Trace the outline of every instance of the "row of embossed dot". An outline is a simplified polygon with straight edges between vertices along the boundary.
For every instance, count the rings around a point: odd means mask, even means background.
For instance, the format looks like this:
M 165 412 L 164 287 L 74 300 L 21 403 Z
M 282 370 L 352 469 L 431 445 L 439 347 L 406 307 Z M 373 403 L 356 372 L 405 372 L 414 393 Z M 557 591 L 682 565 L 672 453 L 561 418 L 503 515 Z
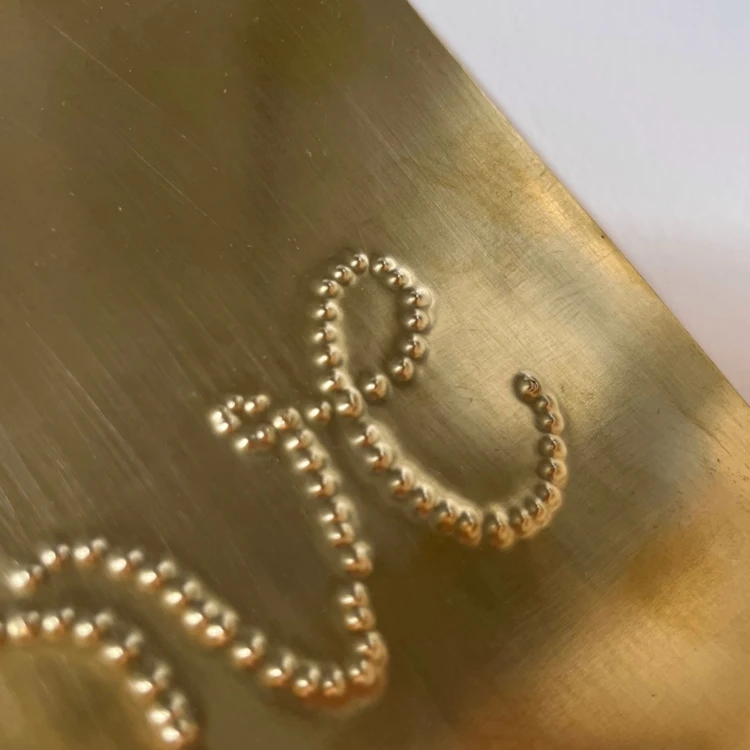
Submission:
M 537 380 L 525 373 L 516 377 L 516 387 L 519 395 L 535 414 L 537 429 L 543 434 L 537 446 L 541 456 L 537 469 L 541 480 L 521 502 L 510 505 L 493 504 L 484 510 L 468 499 L 446 493 L 438 483 L 402 459 L 397 443 L 389 438 L 384 429 L 369 419 L 363 401 L 357 400 L 357 409 L 348 408 L 336 411 L 357 421 L 358 433 L 353 442 L 372 472 L 385 476 L 395 498 L 410 505 L 419 517 L 429 519 L 441 533 L 451 534 L 464 544 L 476 547 L 485 536 L 494 546 L 506 548 L 517 539 L 531 536 L 547 524 L 562 502 L 562 489 L 567 481 L 566 446 L 559 434 L 563 427 L 562 417 L 554 399 L 542 392 Z M 329 379 L 323 386 L 329 388 L 336 379 Z M 347 394 L 346 403 L 351 405 L 351 397 Z
M 415 282 L 410 271 L 390 258 L 384 257 L 371 261 L 366 255 L 358 253 L 353 255 L 345 263 L 335 267 L 329 278 L 324 278 L 317 288 L 317 294 L 324 299 L 313 307 L 312 317 L 319 324 L 314 335 L 314 342 L 317 347 L 315 361 L 317 365 L 326 369 L 332 369 L 343 365 L 346 359 L 346 346 L 342 329 L 339 324 L 343 318 L 339 302 L 343 298 L 345 288 L 352 284 L 369 269 L 373 277 L 381 281 L 385 287 L 398 294 L 407 311 L 401 320 L 405 335 L 399 340 L 399 352 L 384 372 L 377 372 L 363 382 L 361 390 L 370 401 L 384 400 L 389 392 L 390 382 L 405 383 L 413 380 L 418 366 L 424 362 L 428 352 L 427 335 L 432 327 L 432 295 L 426 288 Z
M 387 393 L 387 382 L 382 372 L 366 383 L 362 391 L 356 386 L 347 366 L 346 350 L 340 330 L 331 323 L 342 318 L 341 310 L 329 301 L 313 308 L 313 317 L 323 324 L 314 333 L 314 343 L 325 347 L 315 361 L 327 371 L 319 387 L 328 400 L 311 409 L 311 416 L 324 424 L 334 412 L 358 425 L 354 443 L 373 473 L 385 475 L 394 496 L 412 508 L 418 516 L 431 522 L 440 532 L 454 536 L 467 545 L 476 546 L 485 538 L 498 547 L 509 547 L 516 539 L 531 536 L 547 523 L 562 501 L 561 489 L 567 480 L 564 442 L 560 436 L 563 426 L 562 416 L 554 398 L 542 392 L 539 381 L 524 372 L 517 376 L 514 385 L 518 397 L 533 410 L 537 430 L 543 434 L 538 448 L 542 456 L 537 468 L 542 482 L 525 498 L 509 506 L 495 503 L 484 509 L 470 500 L 445 491 L 440 484 L 404 459 L 396 441 L 386 435 L 385 430 L 370 418 L 365 396 L 370 400 L 384 398 Z M 418 314 L 422 308 L 429 308 L 431 296 L 420 287 L 412 286 L 409 272 L 397 265 L 392 259 L 380 258 L 370 265 L 365 256 L 357 254 L 344 267 L 357 267 L 362 274 L 368 266 L 391 287 L 410 287 L 408 299 Z M 322 281 L 319 292 L 328 291 L 328 297 L 340 297 L 340 290 L 331 288 L 330 279 Z M 417 316 L 418 325 L 426 330 L 431 322 L 426 310 L 423 317 Z M 336 340 L 342 340 L 341 346 L 331 348 Z M 414 325 L 413 318 L 408 318 L 408 328 Z
M 266 636 L 259 629 L 242 626 L 236 613 L 207 590 L 197 578 L 182 574 L 175 562 L 169 558 L 149 565 L 142 550 L 112 551 L 102 538 L 75 546 L 59 545 L 43 550 L 39 557 L 48 564 L 37 563 L 18 568 L 7 577 L 16 595 L 32 596 L 52 572 L 61 573 L 69 561 L 86 572 L 102 568 L 110 579 L 119 582 L 133 582 L 140 590 L 158 597 L 165 608 L 178 616 L 183 629 L 204 648 L 227 651 L 232 664 L 243 671 L 258 670 L 261 683 L 273 688 L 287 687 L 292 694 L 302 699 L 324 698 L 340 700 L 349 697 L 349 684 L 357 689 L 370 687 L 384 676 L 387 660 L 387 650 L 381 635 L 374 629 L 375 619 L 366 587 L 358 581 L 339 591 L 338 600 L 344 626 L 352 635 L 352 662 L 346 666 L 322 665 L 312 660 L 299 658 L 289 649 L 282 647 L 271 649 Z
M 370 547 L 358 537 L 356 512 L 352 504 L 339 493 L 340 478 L 332 466 L 329 454 L 313 431 L 308 429 L 300 413 L 294 407 L 279 410 L 272 414 L 268 423 L 258 422 L 258 418 L 266 413 L 270 405 L 270 398 L 262 394 L 249 397 L 231 396 L 211 415 L 212 425 L 219 434 L 231 436 L 234 447 L 240 453 L 269 449 L 279 445 L 292 470 L 304 478 L 306 492 L 318 505 L 319 519 L 325 539 L 336 555 L 342 570 L 357 579 L 367 576 L 372 571 L 372 559 Z M 251 420 L 251 429 L 240 429 Z
M 77 614 L 73 608 L 63 608 L 45 612 L 27 611 L 13 615 L 0 624 L 0 646 L 6 642 L 12 646 L 28 648 L 36 643 L 58 644 L 69 640 L 79 646 L 96 650 L 102 661 L 108 665 L 124 670 L 127 688 L 134 698 L 144 705 L 147 723 L 155 730 L 163 745 L 172 748 L 185 748 L 194 744 L 199 734 L 199 727 L 189 701 L 183 692 L 173 687 L 173 669 L 164 661 L 155 659 L 147 653 L 145 638 L 139 630 L 125 627 L 124 623 L 110 611 L 103 611 L 89 617 Z
M 210 416 L 213 426 L 220 434 L 231 435 L 235 449 L 245 452 L 279 447 L 293 471 L 304 477 L 306 493 L 317 506 L 318 518 L 326 542 L 336 557 L 340 572 L 357 579 L 369 575 L 373 567 L 370 547 L 358 537 L 358 522 L 352 503 L 339 494 L 339 477 L 332 467 L 329 454 L 313 431 L 308 428 L 299 412 L 292 408 L 279 410 L 270 415 L 270 422 L 261 423 L 256 420 L 266 413 L 271 400 L 263 394 L 250 397 L 232 396 Z M 346 666 L 333 665 L 323 666 L 309 660 L 302 664 L 289 649 L 283 649 L 276 663 L 265 674 L 265 681 L 276 687 L 288 686 L 297 697 L 340 699 L 348 694 L 350 685 L 355 688 L 369 688 L 386 677 L 387 649 L 382 636 L 375 630 L 376 620 L 365 585 L 358 582 L 340 592 L 338 599 L 345 627 L 354 637 L 352 662 Z M 255 667 L 260 652 L 257 644 L 242 644 L 233 651 L 233 660 L 241 667 Z M 249 429 L 241 429 L 249 423 L 253 424 Z

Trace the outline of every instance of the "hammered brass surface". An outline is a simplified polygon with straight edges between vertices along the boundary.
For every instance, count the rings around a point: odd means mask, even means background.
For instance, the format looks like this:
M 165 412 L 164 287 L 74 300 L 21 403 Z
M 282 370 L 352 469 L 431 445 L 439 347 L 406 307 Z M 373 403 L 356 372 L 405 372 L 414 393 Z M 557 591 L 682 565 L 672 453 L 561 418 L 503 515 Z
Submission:
M 29 603 L 2 592 L 3 613 L 72 605 L 80 609 L 112 607 L 142 629 L 196 709 L 200 749 L 268 749 L 741 750 L 750 746 L 750 443 L 747 407 L 635 272 L 401 0 L 271 0 L 157 1 L 3 0 L 0 11 L 0 551 L 6 572 L 49 542 L 105 536 L 118 544 L 170 552 L 250 621 L 297 650 L 341 659 L 345 636 L 330 609 L 334 575 L 315 539 L 305 496 L 278 456 L 239 456 L 209 429 L 207 412 L 226 392 L 268 393 L 281 405 L 312 403 L 318 377 L 309 341 L 312 286 L 346 248 L 395 256 L 415 272 L 435 295 L 437 315 L 429 357 L 412 384 L 393 388 L 389 403 L 371 408 L 416 459 L 449 486 L 482 504 L 522 485 L 534 474 L 534 428 L 511 388 L 514 374 L 529 367 L 558 395 L 565 414 L 570 474 L 565 503 L 547 529 L 505 551 L 467 548 L 409 520 L 363 468 L 336 424 L 317 431 L 338 467 L 376 555 L 369 588 L 391 656 L 388 682 L 365 701 L 332 710 L 297 705 L 231 669 L 222 657 L 197 648 L 158 606 L 105 578 L 59 577 Z M 162 748 L 118 674 L 87 652 L 62 642 L 0 646 L 0 746 L 5 750 Z M 356 373 L 378 366 L 393 344 L 392 299 L 374 284 L 362 284 L 346 300 L 346 327 Z M 10 620 L 12 640 L 23 640 L 23 621 Z

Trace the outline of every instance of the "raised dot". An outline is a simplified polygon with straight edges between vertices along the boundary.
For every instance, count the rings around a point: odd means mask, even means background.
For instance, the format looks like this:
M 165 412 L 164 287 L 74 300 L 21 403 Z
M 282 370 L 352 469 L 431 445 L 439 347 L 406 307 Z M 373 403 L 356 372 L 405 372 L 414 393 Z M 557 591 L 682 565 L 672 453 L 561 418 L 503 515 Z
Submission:
M 448 533 L 453 531 L 457 524 L 460 512 L 460 507 L 458 502 L 452 498 L 442 498 L 437 502 L 434 512 L 434 516 L 437 529 L 443 533 Z
M 246 401 L 243 396 L 239 394 L 233 394 L 225 397 L 224 400 L 224 408 L 236 414 L 242 410 Z
M 223 435 L 232 433 L 240 426 L 241 422 L 237 416 L 224 408 L 220 408 L 212 411 L 209 415 L 209 421 L 214 432 L 219 435 Z
M 558 487 L 562 487 L 566 484 L 568 476 L 566 464 L 561 460 L 550 458 L 544 458 L 539 462 L 538 469 L 539 476 L 543 479 Z
M 202 635 L 208 624 L 208 620 L 202 608 L 194 607 L 190 607 L 185 610 L 182 616 L 181 620 L 184 627 L 187 631 L 195 635 Z
M 543 394 L 538 396 L 531 401 L 531 408 L 536 412 L 542 414 L 548 412 L 557 410 L 557 404 L 555 399 L 551 395 Z
M 344 286 L 348 286 L 354 281 L 355 277 L 354 271 L 349 267 L 342 265 L 337 265 L 334 269 L 332 275 L 335 281 Z
M 144 568 L 139 571 L 136 579 L 139 586 L 145 590 L 154 591 L 162 588 L 168 582 L 175 580 L 179 574 L 179 570 L 176 562 L 170 559 L 161 560 L 155 567 Z
M 337 666 L 330 666 L 323 670 L 321 681 L 321 691 L 324 696 L 331 699 L 343 697 L 347 691 L 346 677 L 344 671 Z
M 366 452 L 366 460 L 368 465 L 373 472 L 382 472 L 391 468 L 395 459 L 395 454 L 393 448 L 387 442 L 381 441 L 369 448 Z
M 299 412 L 295 409 L 290 407 L 279 411 L 273 417 L 272 423 L 275 428 L 280 431 L 288 431 L 298 429 L 302 424 L 302 420 Z
M 179 611 L 185 608 L 188 604 L 190 600 L 183 590 L 178 587 L 168 587 L 162 594 L 162 603 L 169 609 L 175 611 Z
M 43 637 L 52 640 L 59 638 L 66 634 L 68 630 L 68 626 L 59 612 L 55 611 L 44 614 L 41 621 L 41 633 Z
M 330 498 L 334 496 L 338 490 L 338 481 L 336 475 L 328 471 L 324 471 L 318 473 L 308 488 L 309 493 L 318 498 Z
M 356 533 L 354 527 L 349 523 L 342 523 L 326 524 L 326 539 L 329 544 L 334 547 L 340 547 L 352 544 L 356 539 Z
M 315 291 L 318 296 L 332 299 L 340 296 L 343 290 L 337 280 L 331 279 L 324 279 L 318 286 Z
M 173 675 L 171 667 L 167 664 L 163 662 L 158 662 L 150 674 L 137 673 L 131 676 L 128 681 L 128 686 L 133 694 L 142 699 L 150 701 L 154 700 L 161 694 L 170 687 Z
M 270 425 L 260 425 L 252 434 L 252 442 L 258 447 L 262 449 L 267 449 L 273 446 L 276 441 L 276 430 Z
M 183 589 L 187 597 L 192 601 L 200 600 L 205 598 L 206 594 L 205 588 L 202 582 L 198 578 L 192 577 L 183 582 Z
M 327 465 L 328 461 L 326 455 L 321 451 L 314 449 L 309 449 L 299 452 L 299 458 L 295 464 L 295 468 L 302 473 L 310 473 L 319 471 Z
M 307 410 L 307 416 L 310 421 L 324 425 L 329 423 L 331 419 L 333 411 L 330 402 L 326 401 L 322 401 L 322 402 L 311 407 Z
M 435 507 L 437 501 L 435 491 L 432 486 L 424 482 L 420 482 L 414 488 L 411 494 L 411 502 L 414 509 L 418 516 L 422 517 L 426 517 L 430 515 Z
M 191 704 L 187 697 L 183 692 L 177 690 L 173 690 L 167 695 L 168 699 L 167 704 L 170 710 L 175 717 L 189 720 L 193 720 L 194 714 Z
M 143 635 L 140 631 L 134 630 L 130 632 L 119 642 L 115 641 L 105 644 L 100 650 L 101 659 L 113 665 L 124 667 L 141 655 L 145 643 Z
M 153 591 L 161 587 L 164 583 L 164 581 L 161 577 L 156 569 L 151 567 L 142 569 L 138 573 L 136 579 L 138 586 L 143 589 L 149 591 Z
M 223 612 L 227 611 L 221 602 L 214 598 L 209 598 L 203 602 L 201 607 L 203 612 L 209 620 L 219 617 Z
M 248 416 L 257 416 L 267 411 L 271 404 L 271 400 L 270 397 L 264 394 L 257 394 L 246 399 L 242 409 L 243 413 Z
M 536 496 L 552 511 L 556 510 L 562 504 L 562 494 L 560 489 L 549 483 L 541 483 L 536 487 L 535 492 Z
M 406 357 L 397 360 L 390 365 L 390 372 L 395 381 L 402 382 L 408 382 L 413 379 L 416 371 L 414 363 L 410 358 Z
M 139 549 L 134 549 L 124 553 L 113 553 L 109 555 L 106 561 L 106 566 L 107 574 L 112 578 L 118 580 L 127 580 L 135 576 L 136 572 L 142 567 L 145 560 L 145 554 Z
M 549 434 L 545 434 L 540 439 L 538 445 L 538 450 L 541 455 L 552 458 L 564 458 L 567 454 L 567 448 L 563 439 L 558 436 Z
M 487 536 L 492 544 L 497 547 L 502 549 L 510 547 L 515 540 L 515 533 L 511 525 L 507 512 L 501 508 L 492 508 L 485 512 L 485 529 Z
M 366 398 L 371 401 L 377 401 L 385 399 L 388 395 L 389 391 L 389 381 L 383 374 L 379 373 L 365 380 L 362 386 L 362 390 Z
M 59 572 L 70 559 L 71 555 L 71 548 L 66 544 L 62 544 L 43 549 L 40 553 L 39 558 L 41 563 L 44 568 L 52 572 Z
M 531 536 L 536 530 L 536 525 L 532 517 L 524 507 L 515 506 L 509 510 L 509 522 L 515 532 L 519 537 L 524 538 Z
M 333 370 L 328 375 L 320 384 L 320 389 L 325 393 L 338 393 L 342 391 L 346 388 L 347 378 L 341 370 Z
M 378 276 L 389 274 L 397 269 L 397 264 L 392 258 L 386 257 L 379 257 L 373 263 L 371 269 L 371 274 Z
M 364 412 L 365 408 L 363 399 L 359 391 L 355 389 L 349 388 L 337 397 L 335 404 L 336 412 L 348 418 L 359 418 Z
M 422 336 L 418 334 L 412 334 L 401 343 L 401 351 L 413 360 L 419 361 L 424 359 L 426 357 L 428 350 L 428 344 L 426 339 Z
M 401 466 L 394 466 L 391 470 L 391 477 L 389 483 L 392 493 L 399 497 L 407 496 L 414 488 L 416 480 L 415 473 L 410 467 L 403 465 Z
M 193 745 L 197 738 L 199 733 L 199 728 L 195 722 L 182 719 L 178 719 L 175 723 L 165 725 L 160 732 L 163 743 L 168 747 L 182 749 Z
M 279 688 L 284 686 L 289 683 L 297 666 L 297 658 L 290 650 L 284 650 L 263 670 L 262 677 L 263 682 L 270 687 L 275 688 Z
M 141 654 L 145 641 L 143 634 L 138 630 L 131 630 L 125 637 L 123 640 L 123 646 L 128 655 L 132 658 L 136 658 Z
M 310 697 L 316 693 L 320 688 L 321 676 L 321 668 L 314 664 L 308 663 L 298 669 L 293 678 L 291 689 L 293 694 L 300 698 L 305 699 Z
M 146 717 L 149 724 L 155 727 L 162 727 L 169 724 L 174 721 L 176 717 L 168 707 L 159 702 L 147 709 L 146 713 Z
M 176 561 L 168 557 L 158 563 L 156 569 L 160 576 L 166 581 L 172 581 L 180 575 L 180 569 Z
M 246 634 L 232 646 L 230 653 L 231 660 L 235 667 L 242 669 L 251 669 L 256 667 L 265 657 L 267 650 L 267 638 L 257 629 Z
M 170 665 L 162 661 L 157 661 L 153 668 L 151 678 L 160 691 L 168 688 L 173 678 L 173 671 Z
M 339 332 L 336 327 L 329 323 L 325 323 L 316 329 L 313 335 L 313 340 L 315 343 L 320 345 L 333 343 L 337 341 L 339 337 Z
M 542 526 L 549 520 L 550 512 L 543 502 L 535 495 L 524 500 L 524 507 L 538 527 Z
M 411 277 L 407 270 L 403 268 L 396 268 L 386 277 L 386 283 L 392 288 L 398 290 L 406 289 L 412 282 Z
M 321 353 L 316 358 L 315 362 L 318 367 L 328 368 L 332 368 L 340 366 L 343 363 L 344 359 L 342 351 L 338 347 L 329 344 L 324 346 Z
M 370 599 L 369 592 L 365 584 L 358 581 L 342 587 L 339 592 L 337 598 L 339 605 L 345 610 L 355 609 L 361 607 L 369 607 L 370 603 Z
M 432 303 L 432 296 L 428 289 L 420 287 L 415 287 L 407 290 L 404 296 L 404 302 L 407 306 L 420 309 L 429 308 Z
M 334 500 L 329 501 L 324 509 L 320 513 L 320 518 L 322 523 L 345 523 L 351 520 L 354 516 L 351 503 L 340 496 Z
M 156 686 L 148 676 L 140 674 L 134 674 L 128 679 L 127 684 L 130 692 L 138 698 L 144 700 L 151 700 L 158 695 L 158 690 Z
M 376 665 L 366 659 L 359 659 L 347 669 L 347 675 L 352 684 L 361 688 L 370 688 L 377 682 L 379 675 L 379 670 Z
M 481 542 L 482 536 L 482 530 L 479 513 L 472 508 L 464 508 L 460 513 L 456 525 L 456 536 L 461 542 L 470 546 L 476 546 Z
M 514 389 L 518 398 L 525 402 L 530 403 L 540 396 L 542 391 L 541 386 L 537 378 L 530 374 L 525 372 L 521 372 L 515 376 L 513 383 Z
M 201 640 L 208 648 L 223 648 L 233 641 L 238 629 L 239 619 L 235 613 L 228 610 L 224 610 L 217 616 L 211 619 L 201 633 Z
M 378 443 L 381 438 L 381 433 L 379 429 L 375 424 L 369 423 L 353 438 L 354 445 L 358 447 L 369 447 Z
M 364 253 L 354 253 L 349 262 L 349 266 L 357 275 L 361 275 L 365 273 L 369 266 L 369 259 Z
M 250 451 L 266 450 L 276 443 L 276 431 L 269 425 L 262 425 L 250 433 L 239 436 L 232 441 L 233 448 L 239 453 L 246 453 Z
M 561 415 L 556 412 L 543 412 L 536 415 L 535 423 L 539 431 L 548 433 L 558 435 L 564 430 L 564 421 Z
M 86 618 L 81 618 L 73 625 L 73 634 L 75 641 L 82 645 L 90 645 L 100 640 L 101 633 L 92 619 Z
M 243 453 L 254 450 L 257 446 L 252 438 L 246 435 L 243 435 L 236 438 L 232 443 L 233 448 L 239 453 Z
M 307 449 L 316 444 L 316 439 L 314 433 L 310 430 L 304 428 L 292 434 L 290 438 L 286 442 L 284 447 L 289 451 L 299 451 L 305 449 Z
M 389 657 L 388 648 L 384 638 L 378 631 L 371 630 L 357 638 L 354 649 L 356 653 L 371 662 L 377 665 L 385 665 L 388 661 Z
M 415 309 L 404 321 L 404 326 L 410 331 L 418 333 L 422 333 L 428 330 L 431 325 L 431 319 L 428 313 L 423 310 Z
M 340 310 L 335 302 L 329 300 L 318 305 L 313 308 L 313 318 L 320 321 L 331 322 L 339 319 L 340 315 Z
M 358 607 L 353 609 L 349 609 L 344 616 L 344 623 L 346 628 L 351 632 L 359 633 L 368 631 L 374 628 L 376 624 L 376 618 L 374 613 L 369 607 Z
M 31 567 L 23 568 L 20 567 L 10 572 L 7 576 L 7 581 L 10 588 L 17 596 L 29 596 L 36 592 L 42 579 L 34 575 L 34 571 Z
M 32 611 L 11 617 L 5 624 L 5 633 L 8 641 L 14 644 L 22 645 L 34 639 L 40 631 L 41 625 L 41 618 L 38 612 Z
M 358 541 L 351 545 L 343 554 L 341 559 L 344 570 L 351 575 L 359 577 L 364 577 L 368 575 L 372 572 L 373 566 L 371 551 L 368 545 L 362 541 Z

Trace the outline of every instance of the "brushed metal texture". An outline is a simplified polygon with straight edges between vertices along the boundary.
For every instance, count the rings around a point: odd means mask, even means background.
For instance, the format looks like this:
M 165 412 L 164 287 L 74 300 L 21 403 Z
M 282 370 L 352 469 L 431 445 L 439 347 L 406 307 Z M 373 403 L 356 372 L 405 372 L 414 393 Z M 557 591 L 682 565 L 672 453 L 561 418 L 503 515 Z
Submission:
M 0 351 L 0 603 L 0 748 L 30 748 L 424 748 L 741 750 L 750 740 L 745 704 L 750 697 L 750 446 L 747 406 L 625 260 L 401 0 L 218 0 L 210 5 L 191 2 L 6 0 L 0 9 Z

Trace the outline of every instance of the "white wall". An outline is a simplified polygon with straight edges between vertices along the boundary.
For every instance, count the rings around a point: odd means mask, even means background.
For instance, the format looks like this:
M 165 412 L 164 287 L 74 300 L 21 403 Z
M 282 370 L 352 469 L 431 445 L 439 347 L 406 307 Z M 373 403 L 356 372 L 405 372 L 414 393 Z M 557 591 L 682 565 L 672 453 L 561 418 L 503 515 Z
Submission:
M 750 402 L 750 2 L 743 0 L 411 0 L 414 6 L 549 166 L 616 243 L 735 386 Z

